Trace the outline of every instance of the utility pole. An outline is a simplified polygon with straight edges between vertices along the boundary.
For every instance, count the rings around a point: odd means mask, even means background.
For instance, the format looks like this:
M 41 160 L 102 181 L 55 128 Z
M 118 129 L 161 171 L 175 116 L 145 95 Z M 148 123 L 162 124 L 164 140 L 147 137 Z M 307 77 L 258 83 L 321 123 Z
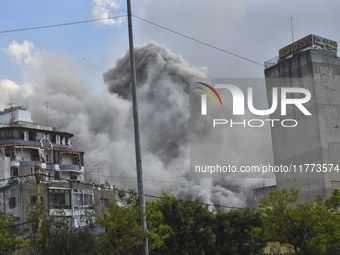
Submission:
M 136 91 L 136 83 L 137 85 L 136 76 L 135 63 L 134 50 L 133 35 L 132 26 L 131 9 L 131 5 L 130 0 L 127 0 L 128 21 L 129 41 L 130 58 L 131 72 L 131 86 L 133 107 L 134 129 L 135 143 L 136 163 L 137 173 L 138 195 L 141 212 L 141 221 L 142 229 L 143 233 L 146 233 L 147 229 L 146 215 L 145 204 L 145 200 L 143 186 L 142 161 L 141 158 L 140 139 L 139 130 L 138 111 Z M 148 255 L 149 254 L 148 245 L 148 240 L 145 236 L 143 254 Z
M 41 199 L 40 182 L 40 174 L 39 163 L 37 160 L 35 163 L 35 167 L 36 185 L 36 194 L 37 198 L 36 203 L 38 214 L 38 231 L 37 229 L 38 235 L 40 234 L 39 232 L 41 228 L 42 224 L 41 211 Z

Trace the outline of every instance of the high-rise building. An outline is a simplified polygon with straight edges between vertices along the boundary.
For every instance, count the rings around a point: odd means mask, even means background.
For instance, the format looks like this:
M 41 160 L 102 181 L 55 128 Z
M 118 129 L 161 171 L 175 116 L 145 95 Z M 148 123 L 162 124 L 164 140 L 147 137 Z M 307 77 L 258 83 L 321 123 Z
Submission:
M 273 88 L 303 88 L 309 91 L 311 95 L 310 100 L 302 105 L 312 115 L 307 115 L 296 105 L 287 104 L 287 111 L 285 116 L 279 109 L 270 115 L 270 119 L 288 120 L 294 120 L 296 127 L 285 127 L 281 125 L 275 125 L 271 128 L 274 162 L 276 166 L 289 166 L 289 172 L 276 172 L 276 188 L 280 190 L 294 188 L 300 190 L 300 201 L 302 202 L 314 199 L 317 194 L 321 194 L 325 198 L 330 196 L 334 188 L 340 188 L 340 60 L 337 56 L 337 42 L 314 35 L 309 35 L 279 50 L 279 56 L 273 63 L 267 62 L 265 72 L 268 103 L 269 108 L 273 102 L 272 97 Z M 296 93 L 291 93 L 286 96 L 293 99 L 303 98 L 307 95 Z

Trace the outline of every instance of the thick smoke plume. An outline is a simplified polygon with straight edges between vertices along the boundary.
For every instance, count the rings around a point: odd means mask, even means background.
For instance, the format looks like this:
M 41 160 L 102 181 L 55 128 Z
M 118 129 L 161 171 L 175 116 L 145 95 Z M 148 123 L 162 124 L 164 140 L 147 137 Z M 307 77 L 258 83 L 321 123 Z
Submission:
M 136 188 L 135 156 L 130 91 L 130 66 L 128 53 L 117 60 L 116 64 L 104 74 L 104 80 L 109 90 L 99 90 L 86 83 L 73 62 L 66 56 L 61 53 L 31 50 L 15 54 L 8 47 L 7 53 L 20 62 L 25 82 L 20 86 L 9 80 L 0 80 L 1 97 L 0 107 L 4 108 L 13 100 L 18 104 L 27 104 L 35 122 L 43 124 L 47 121 L 58 129 L 69 131 L 75 134 L 73 141 L 74 147 L 85 151 L 85 166 L 89 181 L 102 183 L 106 181 L 120 188 Z M 189 175 L 189 118 L 190 112 L 189 87 L 192 78 L 205 78 L 205 68 L 193 68 L 179 56 L 173 53 L 164 46 L 151 41 L 147 45 L 135 48 L 138 90 L 138 102 L 140 123 L 143 169 L 145 182 L 144 186 L 147 194 L 159 195 L 161 189 L 185 197 L 202 198 L 202 202 L 244 207 L 250 195 L 249 189 L 255 181 L 225 178 L 192 180 Z M 259 150 L 246 149 L 242 155 L 235 153 L 244 149 L 234 138 L 235 134 L 230 134 L 224 137 L 226 154 L 231 155 L 235 162 L 245 160 L 248 154 L 262 159 Z M 250 134 L 261 150 L 261 136 Z M 48 117 L 46 119 L 46 107 L 44 102 L 49 102 Z

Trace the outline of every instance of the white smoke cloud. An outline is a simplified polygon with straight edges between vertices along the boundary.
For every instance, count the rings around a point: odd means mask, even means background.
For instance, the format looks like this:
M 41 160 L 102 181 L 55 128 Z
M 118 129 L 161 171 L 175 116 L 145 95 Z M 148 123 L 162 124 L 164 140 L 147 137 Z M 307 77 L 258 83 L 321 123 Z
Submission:
M 24 63 L 28 63 L 33 59 L 31 58 L 32 52 L 33 48 L 34 50 L 34 45 L 33 43 L 26 40 L 21 44 L 16 42 L 14 39 L 13 42 L 9 45 L 8 49 L 1 49 L 5 52 L 10 56 L 12 57 L 14 62 L 19 66 L 20 66 Z
M 93 0 L 93 1 L 95 5 L 92 9 L 92 16 L 96 19 L 105 19 L 99 22 L 103 25 L 118 25 L 122 23 L 123 22 L 123 18 L 111 19 L 108 18 L 115 16 L 113 14 L 115 10 L 117 10 L 119 7 L 118 3 L 114 0 Z
M 130 92 L 130 69 L 128 52 L 118 60 L 114 66 L 104 73 L 104 80 L 109 90 L 96 90 L 82 78 L 81 72 L 69 57 L 61 53 L 42 50 L 34 50 L 34 45 L 27 41 L 21 45 L 14 41 L 5 51 L 21 65 L 25 83 L 20 86 L 9 80 L 0 80 L 1 97 L 4 107 L 12 97 L 17 104 L 27 104 L 35 122 L 44 124 L 46 121 L 44 101 L 49 103 L 48 123 L 60 130 L 65 130 L 75 134 L 73 144 L 75 148 L 85 151 L 86 172 L 92 171 L 91 180 L 104 182 L 106 180 L 120 188 L 136 187 L 135 157 Z M 174 54 L 164 46 L 153 42 L 135 49 L 138 89 L 138 104 L 139 108 L 143 167 L 146 193 L 159 195 L 161 189 L 185 197 L 201 198 L 204 203 L 216 203 L 234 206 L 245 206 L 249 197 L 249 188 L 252 183 L 246 180 L 236 181 L 227 177 L 215 179 L 192 179 L 189 175 L 189 118 L 190 113 L 189 86 L 192 78 L 205 78 L 206 68 L 196 68 L 191 66 L 179 55 Z M 248 152 L 241 156 L 235 152 L 243 149 L 233 137 L 233 133 L 223 138 L 226 152 L 237 160 L 242 161 L 246 155 L 253 153 L 255 157 L 261 157 L 260 152 Z M 11 54 L 13 48 L 27 48 L 27 44 L 29 50 L 22 54 Z M 261 136 L 253 140 L 261 144 Z

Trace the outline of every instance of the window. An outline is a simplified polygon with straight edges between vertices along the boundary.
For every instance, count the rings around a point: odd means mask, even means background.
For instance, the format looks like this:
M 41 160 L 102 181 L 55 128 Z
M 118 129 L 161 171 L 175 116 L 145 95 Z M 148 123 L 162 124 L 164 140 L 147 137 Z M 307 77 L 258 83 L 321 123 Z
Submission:
M 5 130 L 2 129 L 0 132 L 0 138 L 1 140 L 5 140 Z
M 20 133 L 18 129 L 14 129 L 12 130 L 13 134 L 12 132 L 13 136 L 13 138 L 16 139 L 20 139 Z
M 31 158 L 32 156 L 31 160 L 34 161 L 40 161 L 40 158 L 39 153 L 37 149 L 32 149 L 31 152 Z
M 52 209 L 71 209 L 70 196 L 70 190 L 64 189 L 49 189 L 49 203 Z
M 11 177 L 18 176 L 18 169 L 16 168 L 11 168 Z
M 54 175 L 54 179 L 57 180 L 61 179 L 60 178 L 60 172 L 59 171 L 55 171 Z
M 337 189 L 339 189 L 340 191 L 340 181 L 331 181 L 332 189 L 332 190 Z
M 37 132 L 35 131 L 29 131 L 29 141 L 36 141 Z
M 51 134 L 51 141 L 54 145 L 56 142 L 56 135 L 55 134 Z
M 70 176 L 70 180 L 76 181 L 77 179 L 77 175 L 71 173 Z
M 74 207 L 78 209 L 90 208 L 93 203 L 93 198 L 94 194 L 92 190 L 79 190 L 75 189 L 73 194 L 74 202 Z
M 11 197 L 10 199 L 9 197 L 9 206 L 10 210 L 11 208 L 15 208 L 16 206 L 16 198 L 15 197 Z
M 106 198 L 101 198 L 100 201 L 100 207 L 102 208 L 106 208 L 108 205 L 108 199 Z
M 72 154 L 73 160 L 72 159 L 72 164 L 77 165 L 80 163 L 80 155 L 78 154 Z
M 54 164 L 59 164 L 59 152 L 58 151 L 54 151 Z

